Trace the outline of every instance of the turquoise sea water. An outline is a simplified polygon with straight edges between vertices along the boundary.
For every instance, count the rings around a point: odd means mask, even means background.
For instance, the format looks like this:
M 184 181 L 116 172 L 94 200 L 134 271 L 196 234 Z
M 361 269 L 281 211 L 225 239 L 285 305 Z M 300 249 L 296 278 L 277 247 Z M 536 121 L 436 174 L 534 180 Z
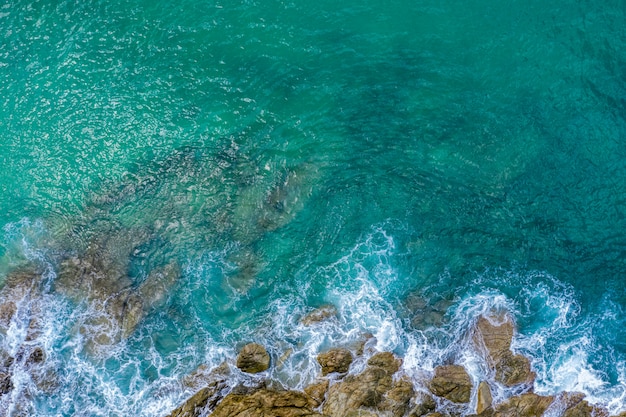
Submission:
M 330 345 L 355 343 L 366 331 L 376 335 L 376 348 L 404 355 L 404 370 L 417 381 L 444 357 L 465 354 L 446 350 L 450 340 L 461 340 L 478 313 L 501 307 L 513 312 L 521 332 L 514 347 L 533 358 L 538 393 L 578 390 L 614 412 L 626 410 L 626 8 L 624 1 L 323 1 L 42 1 L 10 1 L 0 6 L 0 279 L 0 301 L 16 303 L 15 314 L 0 324 L 1 357 L 11 356 L 12 391 L 0 397 L 5 415 L 78 416 L 165 415 L 194 391 L 180 382 L 200 365 L 215 366 L 234 357 L 244 342 L 261 341 L 276 359 L 292 352 L 270 375 L 285 386 L 302 387 L 318 373 L 314 356 Z M 120 294 L 139 294 L 141 314 L 130 325 L 111 311 Z M 340 311 L 337 320 L 307 328 L 298 321 L 306 312 L 330 302 Z M 37 270 L 27 290 L 16 290 L 10 275 L 27 267 Z M 22 356 L 37 346 L 45 350 L 45 362 L 33 366 Z M 96 273 L 82 278 L 67 265 L 84 260 Z

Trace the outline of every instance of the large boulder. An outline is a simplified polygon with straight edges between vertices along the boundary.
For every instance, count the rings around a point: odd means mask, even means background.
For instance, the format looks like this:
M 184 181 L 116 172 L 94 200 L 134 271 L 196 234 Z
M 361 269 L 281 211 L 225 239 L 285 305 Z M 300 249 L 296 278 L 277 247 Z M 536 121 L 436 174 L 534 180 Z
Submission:
M 446 365 L 435 368 L 434 376 L 429 384 L 430 391 L 437 396 L 445 398 L 456 403 L 469 403 L 471 392 L 473 386 L 469 375 L 463 366 L 455 365 Z
M 478 319 L 472 335 L 476 348 L 484 353 L 485 358 L 489 366 L 495 373 L 495 380 L 509 387 L 521 384 L 532 385 L 535 378 L 534 372 L 532 372 L 529 359 L 521 355 L 515 354 L 510 350 L 513 336 L 515 332 L 515 326 L 512 319 L 509 315 L 504 314 L 490 317 L 480 316 Z
M 328 392 L 326 401 L 323 406 L 323 414 L 335 417 L 346 417 L 357 412 L 367 413 L 375 409 L 388 415 L 397 415 L 400 411 L 404 414 L 412 393 L 412 386 L 410 390 L 406 385 L 406 381 L 401 380 L 394 383 L 392 376 L 399 368 L 401 361 L 388 352 L 376 354 L 368 361 L 368 365 L 363 372 L 357 375 L 350 375 L 338 383 L 331 386 Z
M 345 373 L 349 371 L 349 367 L 353 360 L 353 355 L 349 350 L 342 348 L 336 348 L 319 354 L 317 358 L 318 363 L 322 366 L 322 375 L 324 376 L 332 372 Z
M 213 417 L 325 417 L 312 410 L 316 405 L 315 401 L 305 394 L 297 391 L 276 391 L 264 389 L 260 389 L 250 394 L 230 394 L 223 399 L 215 409 L 211 415 Z
M 227 364 L 223 364 L 211 370 L 203 364 L 192 373 L 184 378 L 182 382 L 184 386 L 196 389 L 202 387 L 191 397 L 181 405 L 170 413 L 169 417 L 196 417 L 204 415 L 214 409 L 218 402 L 224 397 L 225 393 L 228 389 L 227 377 L 231 374 Z
M 258 373 L 267 370 L 270 364 L 270 357 L 267 351 L 262 345 L 255 343 L 251 343 L 244 346 L 237 357 L 237 367 L 243 371 L 249 373 Z

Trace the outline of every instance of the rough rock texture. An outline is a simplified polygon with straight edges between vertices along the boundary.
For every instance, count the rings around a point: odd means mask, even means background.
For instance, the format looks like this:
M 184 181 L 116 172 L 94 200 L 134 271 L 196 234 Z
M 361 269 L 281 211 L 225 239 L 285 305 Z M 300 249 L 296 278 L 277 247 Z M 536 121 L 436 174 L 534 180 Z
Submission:
M 504 417 L 539 417 L 543 415 L 548 408 L 554 401 L 554 397 L 550 396 L 542 396 L 532 393 L 528 393 L 512 397 L 501 403 L 496 406 L 495 410 L 491 409 L 486 410 L 481 416 Z
M 321 322 L 331 318 L 336 317 L 338 313 L 337 309 L 334 305 L 328 304 L 329 305 L 324 305 L 314 310 L 307 314 L 301 319 L 301 323 L 306 326 L 309 326 L 319 322 Z
M 251 394 L 230 394 L 216 407 L 211 416 L 216 417 L 324 417 L 312 410 L 315 406 L 315 401 L 303 393 L 295 391 L 274 391 L 265 389 L 261 389 Z
M 468 403 L 470 400 L 470 396 L 472 388 L 472 383 L 469 375 L 463 367 L 458 365 L 448 365 L 435 368 L 435 374 L 430 382 L 429 387 L 432 393 L 456 403 Z
M 601 407 L 589 404 L 584 398 L 584 394 L 580 393 L 563 393 L 556 399 L 565 409 L 562 414 L 562 417 L 608 417 L 609 415 L 608 411 Z
M 429 414 L 435 411 L 436 407 L 436 403 L 433 398 L 429 395 L 424 393 L 419 393 L 413 402 L 416 404 L 409 413 L 408 417 L 421 417 Z
M 270 364 L 270 357 L 265 348 L 261 345 L 255 343 L 251 343 L 244 346 L 237 357 L 237 367 L 243 371 L 249 373 L 256 373 L 264 371 L 268 369 Z
M 390 390 L 385 394 L 385 398 L 379 406 L 380 410 L 387 410 L 392 417 L 402 417 L 406 412 L 408 408 L 410 400 L 414 393 L 413 385 L 407 379 L 401 379 L 394 382 Z
M 479 385 L 477 392 L 477 402 L 476 413 L 480 414 L 491 407 L 493 401 L 490 386 L 483 380 Z
M 399 369 L 401 365 L 402 361 L 389 352 L 381 352 L 372 356 L 367 362 L 368 366 L 373 367 L 380 368 L 391 374 L 396 373 Z
M 503 315 L 498 317 L 487 318 L 483 316 L 479 317 L 473 335 L 473 340 L 478 348 L 485 351 L 487 363 L 491 369 L 495 371 L 495 380 L 509 387 L 520 384 L 526 384 L 530 386 L 534 382 L 535 374 L 531 371 L 530 362 L 525 356 L 513 354 L 510 349 L 512 340 L 515 330 L 514 324 L 511 318 L 507 315 Z
M 348 417 L 350 413 L 372 411 L 366 408 L 372 408 L 388 415 L 395 415 L 393 410 L 405 410 L 412 394 L 412 387 L 409 391 L 403 381 L 394 383 L 391 376 L 398 370 L 401 362 L 390 353 L 386 352 L 374 355 L 368 362 L 368 366 L 361 374 L 348 376 L 342 381 L 331 386 L 328 392 L 327 399 L 323 406 L 323 413 L 333 417 Z M 363 406 L 367 409 L 360 410 Z
M 318 363 L 322 366 L 322 375 L 324 376 L 333 372 L 344 373 L 348 372 L 349 367 L 353 360 L 353 355 L 349 350 L 341 348 L 336 348 L 323 353 L 320 353 L 317 358 Z
M 208 372 L 207 366 L 201 366 L 189 376 L 183 378 L 183 385 L 195 388 L 202 384 L 202 388 L 169 415 L 169 417 L 198 417 L 214 409 L 218 402 L 224 397 L 224 393 L 228 387 L 227 378 L 230 374 L 229 367 L 225 363 Z
M 6 394 L 10 392 L 12 390 L 13 386 L 10 375 L 9 374 L 1 373 L 0 371 L 0 395 Z
M 318 380 L 304 388 L 304 392 L 308 395 L 314 400 L 316 401 L 317 405 L 320 405 L 324 400 L 329 387 L 329 382 L 326 378 L 322 380 Z

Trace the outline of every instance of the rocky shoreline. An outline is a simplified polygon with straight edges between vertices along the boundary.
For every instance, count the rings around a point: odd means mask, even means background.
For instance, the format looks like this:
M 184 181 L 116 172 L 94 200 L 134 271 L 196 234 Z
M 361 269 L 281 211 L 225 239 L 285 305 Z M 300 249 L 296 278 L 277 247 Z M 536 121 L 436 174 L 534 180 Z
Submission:
M 484 417 L 609 417 L 609 412 L 602 407 L 590 404 L 582 393 L 564 392 L 553 395 L 540 395 L 534 392 L 535 377 L 529 358 L 511 351 L 511 343 L 516 331 L 514 320 L 508 313 L 495 313 L 478 317 L 466 336 L 470 347 L 480 358 L 487 371 L 484 380 L 474 381 L 463 365 L 449 359 L 433 369 L 423 381 L 411 381 L 402 365 L 402 359 L 390 352 L 364 352 L 363 345 L 354 349 L 332 348 L 316 356 L 321 372 L 318 378 L 302 390 L 287 389 L 270 380 L 261 380 L 254 386 L 230 386 L 231 364 L 225 363 L 212 370 L 203 369 L 189 377 L 198 387 L 197 392 L 169 414 L 168 417 L 253 417 L 375 417 L 459 417 L 463 416 Z M 242 372 L 256 374 L 272 367 L 269 354 L 262 345 L 251 343 L 242 348 L 235 364 Z M 333 314 L 326 307 L 304 318 L 302 322 L 324 320 Z M 366 360 L 365 368 L 354 366 L 358 357 Z M 507 394 L 504 398 L 495 392 Z M 625 411 L 617 417 L 626 417 Z

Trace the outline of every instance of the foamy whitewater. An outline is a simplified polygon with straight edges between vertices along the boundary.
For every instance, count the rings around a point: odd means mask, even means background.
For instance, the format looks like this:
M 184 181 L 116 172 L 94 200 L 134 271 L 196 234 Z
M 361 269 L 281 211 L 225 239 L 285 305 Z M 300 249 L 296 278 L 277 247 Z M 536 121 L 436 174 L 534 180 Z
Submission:
M 486 378 L 488 370 L 472 346 L 468 331 L 478 316 L 496 311 L 511 312 L 521 327 L 521 332 L 514 340 L 513 349 L 528 356 L 537 375 L 535 391 L 541 394 L 554 394 L 565 391 L 585 393 L 591 403 L 606 406 L 612 414 L 625 410 L 624 360 L 590 332 L 595 317 L 582 317 L 573 289 L 547 274 L 535 271 L 517 272 L 509 270 L 484 271 L 463 287 L 457 288 L 438 324 L 419 328 L 412 327 L 410 306 L 399 306 L 393 283 L 401 279 L 393 265 L 399 251 L 386 223 L 374 227 L 345 254 L 333 262 L 316 269 L 309 282 L 328 282 L 320 296 L 323 303 L 337 306 L 338 317 L 306 326 L 299 320 L 313 308 L 306 303 L 308 287 L 276 289 L 271 301 L 255 320 L 235 319 L 236 326 L 221 327 L 221 323 L 208 323 L 199 315 L 210 314 L 211 308 L 227 313 L 235 304 L 214 305 L 212 289 L 202 288 L 201 283 L 232 268 L 220 253 L 207 253 L 189 262 L 184 274 L 184 285 L 174 297 L 179 297 L 196 312 L 190 323 L 178 330 L 190 343 L 177 343 L 168 333 L 172 312 L 164 311 L 146 319 L 130 338 L 96 355 L 85 353 L 83 336 L 76 332 L 77 325 L 86 320 L 90 313 L 89 306 L 76 308 L 57 294 L 45 292 L 40 298 L 23 300 L 2 341 L 2 350 L 17 358 L 25 346 L 41 346 L 46 353 L 45 364 L 34 374 L 23 359 L 17 359 L 12 373 L 13 390 L 0 398 L 8 416 L 25 412 L 43 416 L 77 415 L 96 416 L 133 414 L 143 416 L 165 415 L 195 391 L 181 383 L 200 364 L 210 369 L 226 361 L 232 364 L 242 343 L 253 340 L 266 345 L 276 365 L 260 375 L 245 374 L 233 366 L 232 385 L 252 385 L 263 379 L 273 380 L 284 388 L 302 389 L 320 374 L 317 353 L 340 345 L 353 349 L 369 334 L 362 357 L 352 366 L 350 373 L 359 374 L 371 354 L 380 351 L 391 351 L 403 357 L 402 370 L 417 387 L 424 386 L 435 366 L 452 357 L 468 370 L 475 385 Z M 5 241 L 15 255 L 46 264 L 48 257 L 44 250 L 38 247 L 45 232 L 43 222 L 24 219 L 5 228 Z M 26 340 L 27 331 L 33 311 L 40 312 L 41 330 L 35 339 Z M 496 385 L 493 395 L 496 402 L 515 394 L 515 389 Z M 420 296 L 429 302 L 439 297 L 436 283 L 420 291 Z M 41 284 L 45 288 L 55 279 L 52 264 L 48 264 Z M 504 283 L 519 292 L 512 298 L 496 288 Z M 596 355 L 613 358 L 597 366 Z M 222 284 L 223 291 L 233 291 L 233 296 L 245 298 L 228 287 Z M 232 310 L 224 316 L 230 321 L 230 315 L 246 314 Z M 617 373 L 617 382 L 612 382 L 609 375 Z
M 350 372 L 357 373 L 375 351 L 391 351 L 403 358 L 402 370 L 420 390 L 440 363 L 463 364 L 477 383 L 489 373 L 467 335 L 482 312 L 509 311 L 518 326 L 512 349 L 531 359 L 537 394 L 577 391 L 614 414 L 626 410 L 626 163 L 626 9 L 623 1 L 582 2 L 569 0 L 512 2 L 419 0 L 266 1 L 16 0 L 0 5 L 0 373 L 0 416 L 165 416 L 197 390 L 196 376 L 226 362 L 232 370 L 230 385 L 253 385 L 265 378 L 274 387 L 303 388 L 319 374 L 318 353 L 334 346 L 355 349 L 368 340 Z M 233 365 L 240 348 L 250 342 L 262 343 L 271 354 L 273 367 L 258 376 L 244 374 Z M 328 319 L 306 326 L 301 319 L 322 306 L 337 312 Z M 493 388 L 496 402 L 515 393 L 515 389 Z

